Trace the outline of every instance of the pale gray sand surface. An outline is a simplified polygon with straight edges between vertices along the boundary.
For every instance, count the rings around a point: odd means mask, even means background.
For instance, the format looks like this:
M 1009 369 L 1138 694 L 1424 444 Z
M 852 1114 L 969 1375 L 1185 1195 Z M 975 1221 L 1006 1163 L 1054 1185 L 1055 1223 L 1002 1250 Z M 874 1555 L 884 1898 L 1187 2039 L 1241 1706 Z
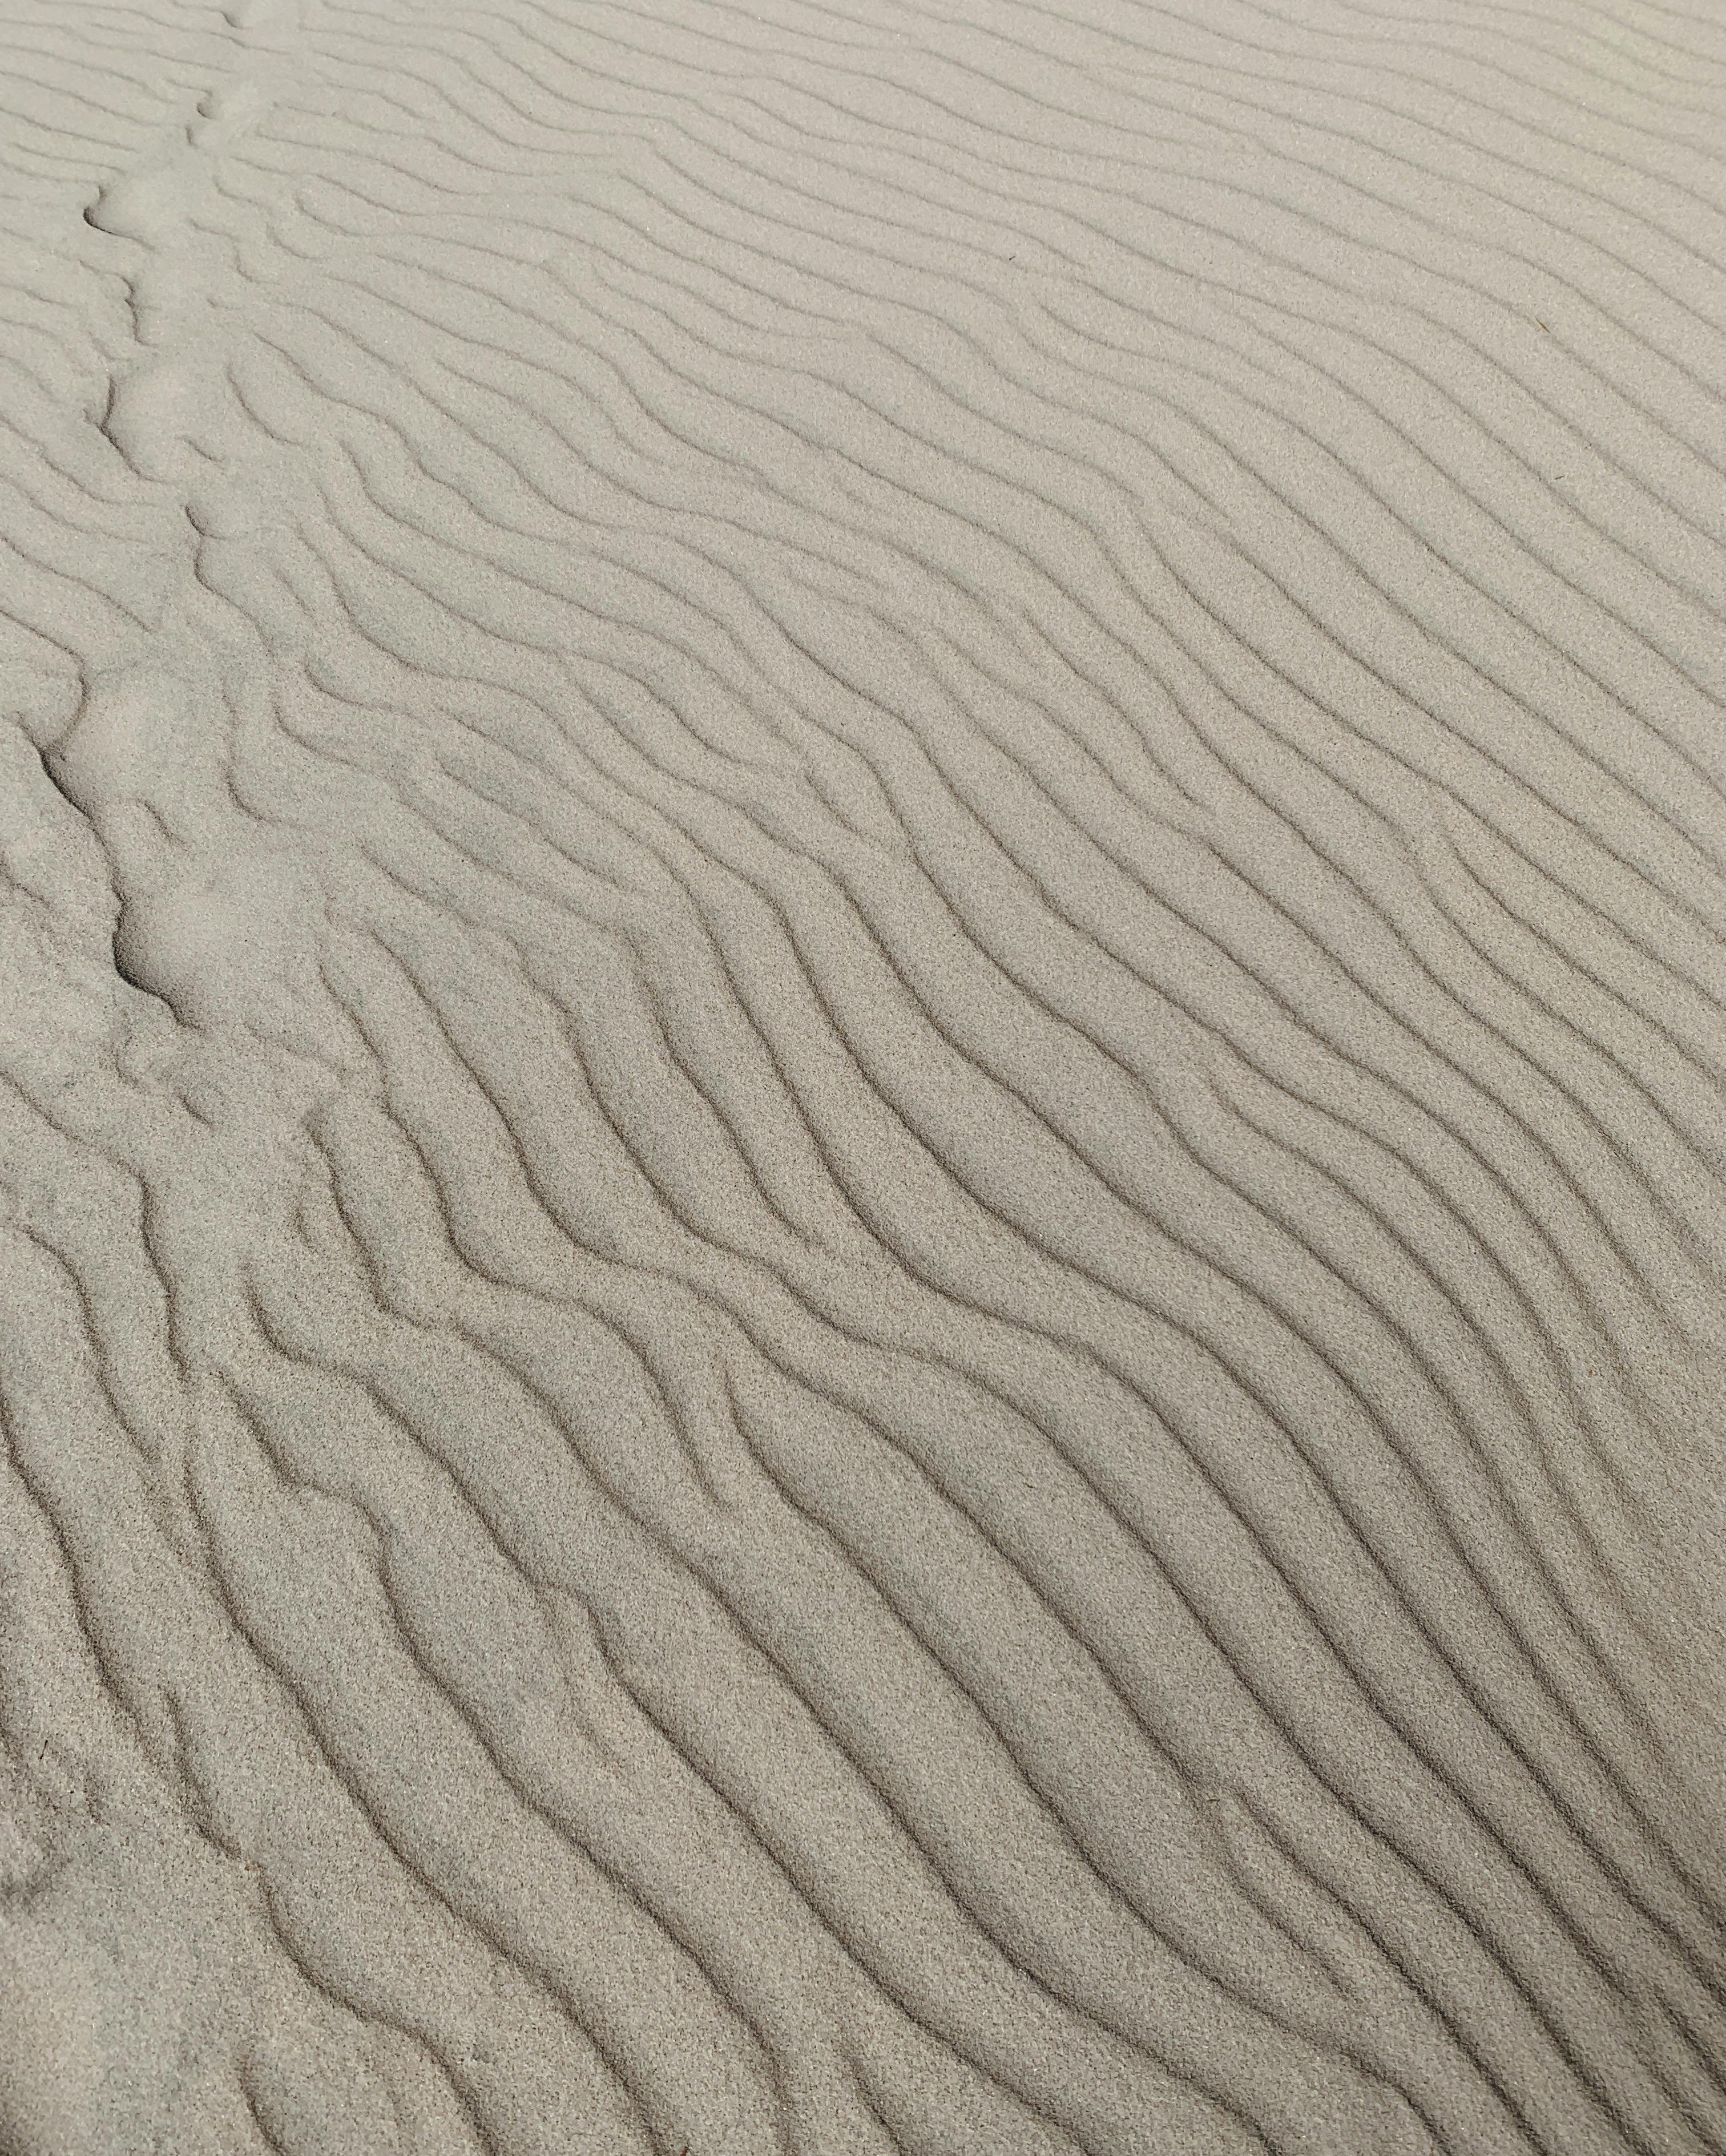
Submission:
M 1726 13 L 1694 0 L 0 0 L 0 2145 L 9 2155 L 976 2156 L 1489 2156 L 1726 2149 Z

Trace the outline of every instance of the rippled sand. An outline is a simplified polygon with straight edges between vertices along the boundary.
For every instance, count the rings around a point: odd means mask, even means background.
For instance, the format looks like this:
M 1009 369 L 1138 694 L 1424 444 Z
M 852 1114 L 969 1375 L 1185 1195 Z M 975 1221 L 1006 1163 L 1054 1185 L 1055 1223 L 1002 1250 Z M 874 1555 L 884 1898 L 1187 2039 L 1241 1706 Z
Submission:
M 8 2156 L 1719 2156 L 1726 2123 L 1726 13 L 1647 0 L 1102 0 L 1062 8 L 1008 1 L 0 0 L 0 2145 Z

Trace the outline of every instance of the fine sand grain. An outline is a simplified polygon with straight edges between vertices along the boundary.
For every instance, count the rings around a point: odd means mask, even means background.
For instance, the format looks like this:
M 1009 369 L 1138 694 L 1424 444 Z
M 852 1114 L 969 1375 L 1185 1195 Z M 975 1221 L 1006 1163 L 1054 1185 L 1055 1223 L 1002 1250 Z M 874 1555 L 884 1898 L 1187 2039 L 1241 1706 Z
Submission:
M 1652 0 L 0 0 L 0 2152 L 53 2156 L 1720 2156 L 1726 2128 L 1726 8 Z

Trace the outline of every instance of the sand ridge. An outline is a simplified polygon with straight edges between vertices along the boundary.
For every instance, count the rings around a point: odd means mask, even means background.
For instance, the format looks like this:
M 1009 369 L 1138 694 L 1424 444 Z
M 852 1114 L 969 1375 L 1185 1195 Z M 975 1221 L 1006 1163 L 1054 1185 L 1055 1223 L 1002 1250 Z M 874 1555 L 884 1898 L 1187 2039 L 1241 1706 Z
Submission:
M 618 2156 L 1708 2154 L 1726 2148 L 1723 1413 L 1726 761 L 1723 737 L 1726 30 L 1709 11 L 1631 0 L 1409 5 L 536 0 L 0 0 L 0 2144 L 14 2156 L 248 2150 Z

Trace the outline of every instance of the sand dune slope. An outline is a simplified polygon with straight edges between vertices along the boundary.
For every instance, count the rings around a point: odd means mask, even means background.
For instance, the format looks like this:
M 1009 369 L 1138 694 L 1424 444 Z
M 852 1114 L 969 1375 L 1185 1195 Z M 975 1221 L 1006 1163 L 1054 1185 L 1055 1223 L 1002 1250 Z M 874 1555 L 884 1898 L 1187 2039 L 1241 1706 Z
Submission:
M 1662 0 L 0 0 L 0 2145 L 14 2156 L 281 2150 L 290 2156 L 1698 2156 L 1726 2143 L 1726 16 Z

